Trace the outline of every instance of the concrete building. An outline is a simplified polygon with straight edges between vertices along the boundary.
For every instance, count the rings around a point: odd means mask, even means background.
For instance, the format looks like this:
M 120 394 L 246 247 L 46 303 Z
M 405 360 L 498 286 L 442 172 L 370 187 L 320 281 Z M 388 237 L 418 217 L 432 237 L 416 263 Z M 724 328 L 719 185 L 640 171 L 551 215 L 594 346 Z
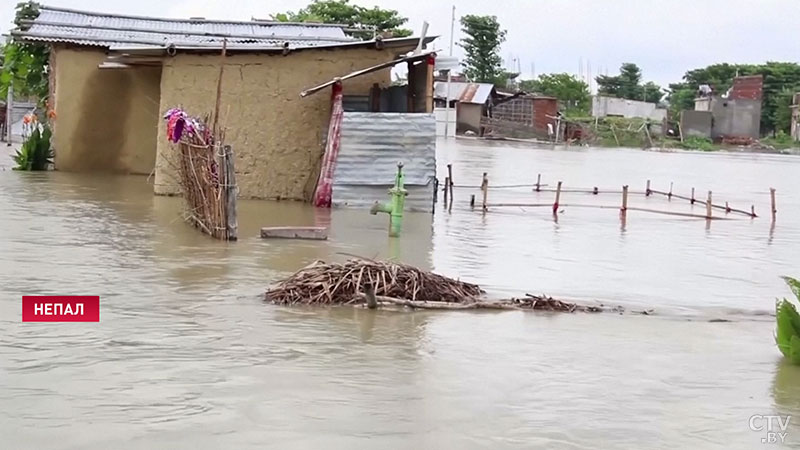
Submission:
M 224 61 L 225 70 L 221 85 L 222 122 L 226 129 L 226 142 L 234 148 L 239 195 L 246 198 L 310 199 L 316 183 L 331 110 L 331 99 L 322 94 L 302 99 L 299 94 L 304 89 L 339 76 L 393 60 L 417 47 L 418 37 L 360 41 L 347 36 L 341 26 L 304 23 L 212 21 L 201 18 L 183 20 L 106 14 L 42 6 L 37 19 L 11 33 L 18 40 L 51 45 L 51 97 L 57 116 L 54 126 L 55 169 L 71 171 L 104 171 L 141 174 L 155 173 L 155 193 L 171 195 L 180 191 L 167 158 L 173 152 L 160 117 L 167 110 L 178 105 L 198 117 L 213 111 L 220 65 Z M 376 89 L 386 89 L 391 83 L 389 64 L 378 69 L 343 81 L 345 95 L 370 95 Z M 408 98 L 420 98 L 416 86 Z M 422 61 L 409 61 L 409 65 L 424 66 Z M 220 57 L 224 41 L 228 56 Z
M 655 103 L 617 98 L 613 97 L 598 95 L 592 96 L 592 117 L 604 117 L 609 116 L 629 118 L 645 118 L 660 122 L 666 119 L 667 114 L 667 110 L 663 108 L 659 108 Z
M 704 130 L 702 135 L 711 139 L 742 138 L 758 139 L 760 135 L 760 125 L 763 90 L 763 79 L 761 75 L 736 77 L 731 88 L 726 97 L 714 96 L 713 95 L 700 97 L 695 99 L 695 112 L 702 112 L 706 114 L 683 114 L 681 125 L 683 130 Z M 708 133 L 705 133 L 707 119 L 705 116 L 711 114 L 711 128 Z

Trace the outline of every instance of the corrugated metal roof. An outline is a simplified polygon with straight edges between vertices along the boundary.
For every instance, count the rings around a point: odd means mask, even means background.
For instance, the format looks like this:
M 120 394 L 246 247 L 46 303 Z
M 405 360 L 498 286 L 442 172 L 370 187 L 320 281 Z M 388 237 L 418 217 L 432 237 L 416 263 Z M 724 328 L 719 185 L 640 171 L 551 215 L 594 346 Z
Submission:
M 406 202 L 407 210 L 430 211 L 432 207 L 433 191 L 433 180 L 435 176 L 435 119 L 433 114 L 375 113 L 344 112 L 341 133 L 341 147 L 335 171 L 332 202 L 339 205 L 368 206 L 377 201 L 388 201 L 387 190 L 393 185 L 398 162 L 403 162 L 406 188 L 409 192 Z
M 435 83 L 434 90 L 434 94 L 435 98 L 442 99 L 449 98 L 461 102 L 466 103 L 483 104 L 488 100 L 494 89 L 494 85 L 489 83 L 476 83 L 454 82 L 450 82 L 450 94 L 448 98 L 447 94 L 447 82 L 441 81 Z
M 11 32 L 16 36 L 29 40 L 109 47 L 135 44 L 167 47 L 171 45 L 178 47 L 221 47 L 223 40 L 227 40 L 230 48 L 267 47 L 281 48 L 287 42 L 291 48 L 325 46 L 358 41 L 345 35 L 343 26 L 332 26 L 327 24 L 291 23 L 255 21 L 248 22 L 218 21 L 199 19 L 171 19 L 116 15 L 41 6 L 39 15 L 27 30 Z

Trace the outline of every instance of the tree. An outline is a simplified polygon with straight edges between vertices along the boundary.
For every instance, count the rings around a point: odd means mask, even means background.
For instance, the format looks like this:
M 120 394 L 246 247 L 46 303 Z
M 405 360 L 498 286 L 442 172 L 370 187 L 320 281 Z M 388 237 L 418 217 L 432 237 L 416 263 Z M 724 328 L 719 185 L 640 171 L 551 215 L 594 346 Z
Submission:
M 466 56 L 464 63 L 464 73 L 471 81 L 497 83 L 504 73 L 501 67 L 502 60 L 499 54 L 501 44 L 505 41 L 506 31 L 501 29 L 496 16 L 465 15 L 460 20 L 462 31 L 466 36 L 458 44 L 465 50 Z
M 400 16 L 397 10 L 381 9 L 377 7 L 368 8 L 357 5 L 350 4 L 349 0 L 315 0 L 306 7 L 295 12 L 290 11 L 273 15 L 273 19 L 285 22 L 310 22 L 343 24 L 348 26 L 352 35 L 361 39 L 371 39 L 377 34 L 388 34 L 394 37 L 406 37 L 412 34 L 411 30 L 401 28 L 409 19 Z
M 623 63 L 620 68 L 620 74 L 615 76 L 600 75 L 595 78 L 598 85 L 598 91 L 600 94 L 609 95 L 620 98 L 657 103 L 661 100 L 662 95 L 662 91 L 660 86 L 653 82 L 641 83 L 642 75 L 641 70 L 636 64 L 630 63 Z
M 552 74 L 541 74 L 537 79 L 531 80 L 523 80 L 520 84 L 520 89 L 524 91 L 534 92 L 555 97 L 566 105 L 567 115 L 584 115 L 589 112 L 590 100 L 590 95 L 589 86 L 585 82 L 570 74 L 564 73 L 556 73 Z
M 3 65 L 0 74 L 0 97 L 5 98 L 10 84 L 14 87 L 16 93 L 22 96 L 31 96 L 42 102 L 46 100 L 49 93 L 48 67 L 49 61 L 49 45 L 10 41 L 3 48 Z M 15 24 L 20 30 L 25 30 L 30 27 L 22 20 L 32 20 L 39 16 L 38 4 L 32 2 L 19 3 L 16 7 Z

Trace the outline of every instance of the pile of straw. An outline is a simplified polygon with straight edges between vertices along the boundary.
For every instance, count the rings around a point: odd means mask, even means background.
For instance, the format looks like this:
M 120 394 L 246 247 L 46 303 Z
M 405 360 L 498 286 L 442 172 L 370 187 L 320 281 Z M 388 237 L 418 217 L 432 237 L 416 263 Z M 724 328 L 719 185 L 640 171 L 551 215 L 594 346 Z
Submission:
M 551 297 L 526 294 L 525 298 L 490 301 L 480 299 L 483 292 L 479 286 L 449 278 L 402 264 L 361 259 L 355 259 L 343 264 L 328 264 L 316 262 L 302 269 L 266 292 L 266 300 L 275 304 L 286 305 L 344 305 L 365 304 L 372 309 L 381 306 L 400 306 L 415 309 L 446 309 L 451 310 L 482 309 L 573 312 L 600 312 L 602 308 L 594 306 L 585 306 L 558 300 Z
M 326 305 L 349 304 L 362 301 L 359 296 L 368 286 L 377 296 L 405 299 L 412 301 L 460 303 L 474 299 L 482 294 L 480 286 L 452 279 L 416 268 L 408 265 L 360 259 L 355 259 L 342 264 L 328 264 L 317 262 L 300 270 L 287 279 L 267 291 L 266 299 L 272 303 L 286 305 Z

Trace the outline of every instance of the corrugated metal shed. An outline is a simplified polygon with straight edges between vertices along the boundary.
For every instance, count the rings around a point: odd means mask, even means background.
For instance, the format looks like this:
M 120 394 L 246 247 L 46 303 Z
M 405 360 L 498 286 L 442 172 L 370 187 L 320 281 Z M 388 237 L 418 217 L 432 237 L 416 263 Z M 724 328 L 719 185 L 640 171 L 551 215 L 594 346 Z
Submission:
M 341 133 L 341 147 L 335 170 L 332 201 L 334 205 L 341 206 L 370 207 L 375 201 L 388 202 L 387 190 L 393 185 L 398 162 L 404 163 L 405 187 L 409 193 L 406 199 L 406 209 L 412 211 L 431 211 L 433 196 L 433 181 L 435 177 L 435 119 L 433 114 L 375 113 L 344 112 Z
M 107 47 L 125 47 L 133 44 L 166 47 L 172 45 L 176 47 L 221 47 L 222 41 L 226 39 L 230 48 L 265 47 L 281 47 L 287 42 L 292 48 L 334 45 L 358 41 L 345 35 L 343 26 L 339 25 L 253 21 L 248 22 L 218 21 L 199 19 L 173 19 L 107 14 L 41 6 L 39 15 L 27 30 L 11 32 L 16 36 L 32 41 L 58 42 Z
M 463 103 L 484 104 L 490 97 L 494 89 L 494 85 L 489 83 L 478 83 L 450 82 L 450 93 L 449 98 Z M 438 99 L 447 99 L 447 82 L 440 81 L 435 83 L 434 88 L 434 97 Z

